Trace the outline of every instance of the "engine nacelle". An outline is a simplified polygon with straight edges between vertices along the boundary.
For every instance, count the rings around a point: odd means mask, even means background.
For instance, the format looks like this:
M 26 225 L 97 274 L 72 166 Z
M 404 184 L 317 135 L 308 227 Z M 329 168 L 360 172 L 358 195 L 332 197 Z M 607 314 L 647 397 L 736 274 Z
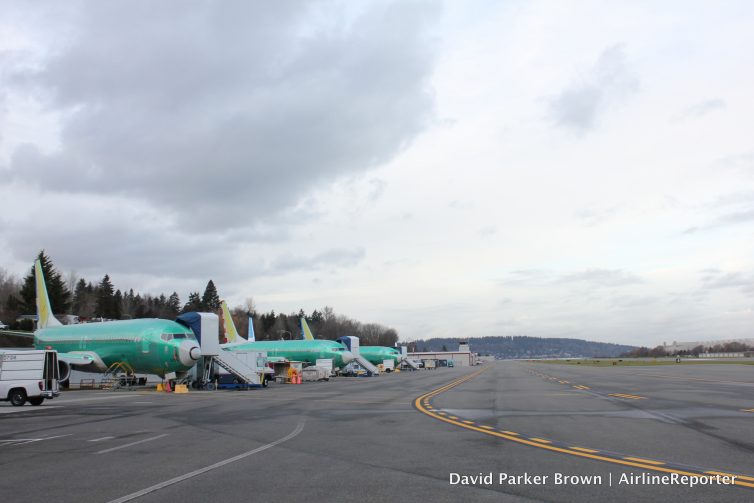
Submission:
M 63 383 L 67 382 L 70 376 L 71 372 L 71 366 L 66 362 L 59 359 L 58 362 L 59 378 L 59 382 Z

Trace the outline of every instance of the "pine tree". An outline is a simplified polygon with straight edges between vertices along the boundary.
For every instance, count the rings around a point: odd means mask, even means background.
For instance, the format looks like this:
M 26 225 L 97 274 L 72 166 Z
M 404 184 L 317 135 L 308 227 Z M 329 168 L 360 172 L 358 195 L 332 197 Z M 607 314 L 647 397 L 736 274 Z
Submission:
M 202 302 L 198 292 L 190 292 L 187 303 L 183 306 L 182 312 L 187 312 L 202 311 Z
M 97 287 L 96 315 L 100 317 L 113 319 L 114 306 L 114 288 L 107 273 Z
M 213 312 L 217 311 L 220 307 L 221 301 L 218 295 L 217 290 L 212 280 L 209 280 L 201 300 L 201 304 L 203 309 L 209 312 Z
M 112 300 L 111 309 L 111 313 L 110 318 L 115 319 L 121 319 L 123 311 L 123 296 L 119 288 L 115 293 Z
M 50 258 L 45 255 L 44 250 L 39 253 L 38 258 L 41 262 L 43 272 L 46 284 L 47 293 L 52 309 L 54 313 L 64 314 L 68 313 L 71 303 L 71 294 L 60 274 L 54 267 Z M 36 313 L 36 293 L 35 270 L 33 265 L 29 273 L 25 278 L 20 293 L 20 306 L 24 314 L 29 314 Z
M 174 291 L 170 296 L 167 301 L 167 305 L 166 307 L 170 316 L 173 317 L 177 316 L 180 310 L 181 305 L 180 304 L 180 299 L 177 293 Z

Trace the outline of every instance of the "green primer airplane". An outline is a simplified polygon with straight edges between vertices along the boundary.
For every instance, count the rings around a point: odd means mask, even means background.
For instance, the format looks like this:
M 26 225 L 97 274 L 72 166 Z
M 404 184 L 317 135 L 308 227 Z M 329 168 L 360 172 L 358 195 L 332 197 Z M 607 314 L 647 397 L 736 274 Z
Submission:
M 121 362 L 129 364 L 138 373 L 145 373 L 163 376 L 170 372 L 182 373 L 193 367 L 201 356 L 201 351 L 193 333 L 190 329 L 174 321 L 159 319 L 140 319 L 69 325 L 63 325 L 53 316 L 45 283 L 40 261 L 35 260 L 35 269 L 38 328 L 34 335 L 35 349 L 57 349 L 60 369 L 60 382 L 69 379 L 71 368 L 90 372 L 105 371 L 112 363 Z
M 360 346 L 359 351 L 362 356 L 371 363 L 375 365 L 383 364 L 384 360 L 393 360 L 396 366 L 399 364 L 402 358 L 400 352 L 395 348 L 380 346 Z
M 359 353 L 368 361 L 374 365 L 383 364 L 384 360 L 392 359 L 397 366 L 401 360 L 401 353 L 395 348 L 380 346 L 359 346 Z M 302 339 L 307 340 L 315 340 L 312 332 L 311 331 L 305 318 L 301 317 L 300 322 Z
M 246 341 L 239 335 L 233 322 L 226 303 L 222 300 L 221 305 L 225 329 L 226 338 L 229 342 L 220 347 L 230 351 L 266 351 L 269 358 L 272 362 L 277 358 L 283 358 L 293 361 L 301 361 L 315 365 L 317 359 L 332 359 L 334 368 L 340 368 L 353 360 L 353 354 L 337 341 L 321 340 L 257 341 L 253 342 Z

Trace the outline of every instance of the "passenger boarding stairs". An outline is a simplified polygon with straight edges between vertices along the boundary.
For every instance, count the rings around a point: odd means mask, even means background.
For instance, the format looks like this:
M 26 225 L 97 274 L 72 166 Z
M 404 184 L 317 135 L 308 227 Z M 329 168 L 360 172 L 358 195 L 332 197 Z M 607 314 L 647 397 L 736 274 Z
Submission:
M 369 375 L 378 376 L 380 373 L 379 369 L 366 359 L 359 354 L 354 355 L 354 360 L 367 371 Z
M 402 361 L 415 370 L 419 370 L 420 368 L 413 360 L 407 357 L 402 359 Z
M 260 376 L 256 371 L 248 367 L 247 365 L 231 352 L 226 350 L 221 350 L 218 355 L 212 356 L 211 360 L 231 374 L 242 384 L 259 385 L 261 384 Z

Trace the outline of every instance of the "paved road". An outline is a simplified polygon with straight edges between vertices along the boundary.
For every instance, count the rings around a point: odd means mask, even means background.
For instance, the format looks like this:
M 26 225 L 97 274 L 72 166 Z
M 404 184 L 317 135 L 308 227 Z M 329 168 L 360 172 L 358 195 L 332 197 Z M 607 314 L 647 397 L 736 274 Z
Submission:
M 386 375 L 372 379 L 337 379 L 331 382 L 271 387 L 265 390 L 168 395 L 151 392 L 71 392 L 39 408 L 0 406 L 0 491 L 3 501 L 109 502 L 116 501 L 258 501 L 264 499 L 294 501 L 589 501 L 620 500 L 753 501 L 754 489 L 733 486 L 697 487 L 650 485 L 621 486 L 616 483 L 622 473 L 656 474 L 660 472 L 588 458 L 517 442 L 500 430 L 518 434 L 519 439 L 537 438 L 551 446 L 578 447 L 609 456 L 630 457 L 646 461 L 754 476 L 754 413 L 741 410 L 754 408 L 754 381 L 751 367 L 707 366 L 696 368 L 584 368 L 517 362 L 497 362 L 476 376 L 477 369 L 443 369 Z M 499 473 L 549 476 L 544 485 L 497 484 Z M 494 473 L 495 484 L 450 485 L 450 473 L 473 475 Z M 603 477 L 603 484 L 554 485 L 554 474 Z M 413 400 L 448 383 L 474 377 L 425 400 L 428 414 L 416 409 Z

